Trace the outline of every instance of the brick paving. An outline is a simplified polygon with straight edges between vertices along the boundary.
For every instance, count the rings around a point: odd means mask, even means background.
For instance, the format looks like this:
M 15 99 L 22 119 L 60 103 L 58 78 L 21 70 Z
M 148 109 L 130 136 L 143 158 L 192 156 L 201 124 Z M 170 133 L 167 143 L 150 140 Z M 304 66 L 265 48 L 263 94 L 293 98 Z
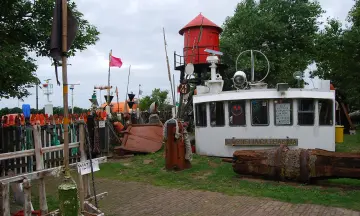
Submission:
M 316 215 L 327 216 L 360 216 L 360 212 L 357 212 L 345 209 L 308 204 L 293 204 L 262 198 L 239 196 L 228 196 L 220 193 L 199 191 L 195 190 L 187 190 L 169 189 L 140 183 L 115 181 L 116 180 L 97 179 L 97 187 L 99 192 L 109 191 L 108 196 L 100 202 L 100 206 L 105 215 L 110 216 L 121 216 L 119 215 L 132 216 L 150 215 L 159 216 L 213 216 L 217 215 L 222 216 L 240 215 L 247 216 L 257 216 L 278 215 L 285 216 L 289 215 L 296 216 Z

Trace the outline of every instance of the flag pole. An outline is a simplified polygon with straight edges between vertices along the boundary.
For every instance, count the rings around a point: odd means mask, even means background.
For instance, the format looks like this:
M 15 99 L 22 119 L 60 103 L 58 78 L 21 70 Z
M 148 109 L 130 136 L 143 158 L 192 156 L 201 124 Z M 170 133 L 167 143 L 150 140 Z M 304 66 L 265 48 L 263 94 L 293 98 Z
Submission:
M 110 50 L 109 57 L 109 61 L 108 76 L 108 81 L 107 96 L 107 101 L 106 101 L 108 108 L 105 110 L 107 110 L 107 114 L 110 115 L 110 68 L 112 67 L 110 67 L 112 52 L 112 50 Z
M 129 80 L 130 76 L 131 66 L 130 64 L 129 69 L 128 75 L 127 88 L 125 100 L 125 107 L 124 112 L 125 110 L 128 111 L 127 99 L 128 95 Z
M 117 112 L 118 114 L 120 110 L 119 105 L 119 100 L 118 93 L 118 89 L 116 86 L 116 94 L 117 98 L 118 112 Z
M 67 64 L 67 27 L 68 29 L 67 22 L 67 0 L 63 0 L 62 3 L 62 53 L 63 51 L 62 60 L 62 68 L 63 90 L 63 95 L 64 117 L 63 121 L 64 135 L 64 148 L 63 146 L 64 157 L 65 177 L 70 179 L 69 162 L 69 133 L 68 126 L 69 122 L 68 115 L 68 91 Z

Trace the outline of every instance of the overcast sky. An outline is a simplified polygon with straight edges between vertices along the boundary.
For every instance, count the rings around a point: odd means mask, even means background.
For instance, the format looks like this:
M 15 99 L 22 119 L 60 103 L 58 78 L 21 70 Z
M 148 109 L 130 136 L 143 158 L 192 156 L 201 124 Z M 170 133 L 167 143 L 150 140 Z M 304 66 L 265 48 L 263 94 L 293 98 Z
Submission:
M 131 72 L 129 90 L 137 94 L 139 85 L 142 84 L 143 95 L 149 95 L 154 88 L 170 89 L 167 73 L 162 32 L 162 27 L 165 27 L 168 46 L 168 53 L 171 69 L 175 74 L 177 83 L 179 79 L 179 72 L 173 70 L 173 51 L 182 52 L 183 38 L 177 32 L 201 12 L 206 17 L 221 26 L 227 16 L 232 15 L 236 5 L 240 0 L 142 0 L 77 0 L 78 9 L 84 14 L 86 19 L 97 27 L 101 34 L 97 44 L 69 59 L 68 74 L 69 83 L 76 83 L 80 82 L 80 86 L 75 86 L 74 95 L 74 106 L 86 108 L 90 106 L 89 99 L 93 91 L 94 85 L 107 85 L 108 58 L 109 50 L 113 49 L 113 56 L 120 57 L 124 64 L 122 68 L 111 68 L 111 85 L 119 87 L 119 101 L 125 99 L 128 69 L 131 63 Z M 54 70 L 49 59 L 41 57 L 38 61 L 37 74 L 41 81 L 51 78 L 54 85 L 54 94 L 50 97 L 54 106 L 62 106 L 62 87 L 56 86 Z M 329 16 L 338 18 L 344 21 L 350 8 L 353 4 L 353 0 L 320 0 L 323 9 L 327 11 L 325 17 Z M 12 108 L 27 103 L 35 109 L 35 88 L 30 90 L 32 95 L 20 102 L 16 99 L 0 101 L 0 108 L 7 107 Z M 39 88 L 39 108 L 43 107 L 47 99 Z M 71 95 L 68 103 L 71 105 Z M 61 80 L 61 71 L 59 79 Z

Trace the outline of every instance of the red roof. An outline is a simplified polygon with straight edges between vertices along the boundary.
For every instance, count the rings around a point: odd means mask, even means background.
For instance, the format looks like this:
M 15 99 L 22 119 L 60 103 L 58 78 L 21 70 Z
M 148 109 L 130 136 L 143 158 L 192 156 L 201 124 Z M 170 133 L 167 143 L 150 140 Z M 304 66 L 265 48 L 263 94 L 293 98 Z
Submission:
M 180 33 L 178 34 L 183 35 L 184 31 L 189 28 L 195 27 L 206 26 L 218 28 L 218 29 L 221 34 L 222 30 L 222 29 L 214 23 L 205 17 L 201 14 L 201 13 L 197 16 L 185 26 L 178 32 Z

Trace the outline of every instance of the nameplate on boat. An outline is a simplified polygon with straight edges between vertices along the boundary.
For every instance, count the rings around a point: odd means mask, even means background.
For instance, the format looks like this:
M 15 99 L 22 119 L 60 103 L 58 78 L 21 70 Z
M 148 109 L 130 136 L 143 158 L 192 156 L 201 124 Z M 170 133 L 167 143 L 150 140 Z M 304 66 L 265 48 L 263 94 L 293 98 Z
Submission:
M 277 146 L 282 144 L 284 145 L 293 146 L 297 146 L 298 144 L 298 139 L 237 139 L 234 138 L 230 139 L 225 139 L 225 145 L 238 146 Z

